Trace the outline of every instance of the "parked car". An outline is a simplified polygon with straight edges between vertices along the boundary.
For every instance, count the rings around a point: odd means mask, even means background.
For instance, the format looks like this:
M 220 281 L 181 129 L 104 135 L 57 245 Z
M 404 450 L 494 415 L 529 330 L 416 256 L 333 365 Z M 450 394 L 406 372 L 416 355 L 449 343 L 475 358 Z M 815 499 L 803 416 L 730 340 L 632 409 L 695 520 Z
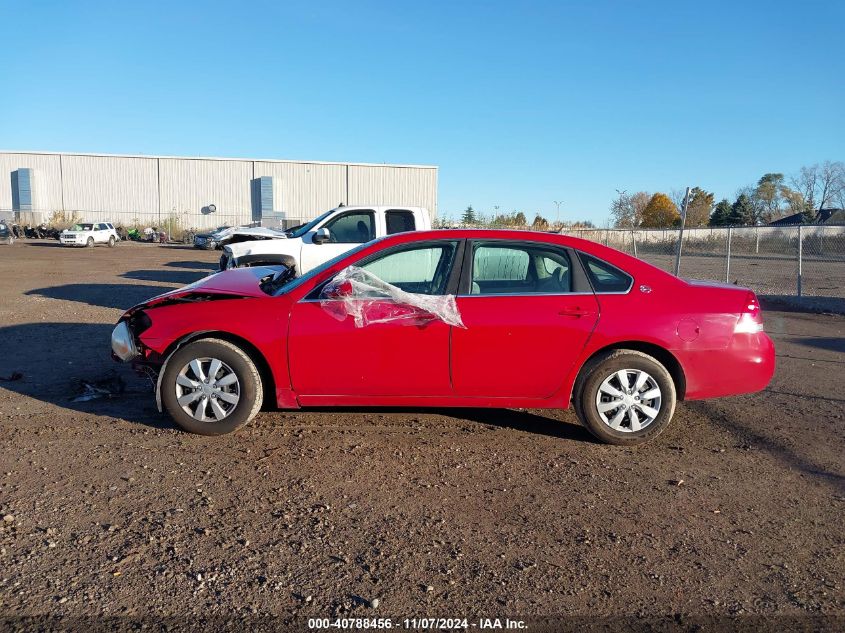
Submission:
M 12 245 L 15 240 L 15 236 L 13 231 L 8 225 L 3 222 L 0 222 L 0 244 Z
M 763 390 L 772 377 L 775 363 L 773 343 L 764 332 L 759 302 L 752 291 L 731 285 L 686 281 L 614 249 L 569 236 L 515 231 L 447 230 L 402 233 L 364 244 L 294 278 L 290 269 L 244 268 L 217 273 L 187 287 L 160 295 L 125 312 L 111 335 L 114 358 L 158 371 L 156 399 L 182 429 L 208 435 L 227 433 L 247 423 L 258 411 L 264 397 L 283 410 L 309 406 L 517 407 L 561 409 L 573 404 L 578 417 L 595 436 L 607 443 L 633 445 L 653 438 L 669 425 L 677 400 L 696 400 Z
M 225 225 L 208 232 L 196 234 L 194 238 L 194 247 L 207 250 L 215 250 L 221 247 L 223 242 L 231 231 L 232 227 Z
M 110 247 L 114 247 L 119 242 L 120 238 L 113 224 L 108 222 L 101 222 L 99 223 L 79 223 L 74 225 L 69 229 L 62 231 L 59 235 L 59 239 L 62 245 L 69 246 L 82 246 L 93 247 L 97 244 L 106 244 Z
M 287 231 L 285 240 L 261 241 L 246 241 L 225 245 L 220 262 L 220 270 L 248 266 L 284 264 L 293 266 L 297 275 L 301 275 L 324 262 L 350 250 L 360 244 L 381 237 L 402 232 L 427 230 L 431 228 L 429 212 L 421 207 L 377 206 L 342 206 L 328 211 L 308 223 Z

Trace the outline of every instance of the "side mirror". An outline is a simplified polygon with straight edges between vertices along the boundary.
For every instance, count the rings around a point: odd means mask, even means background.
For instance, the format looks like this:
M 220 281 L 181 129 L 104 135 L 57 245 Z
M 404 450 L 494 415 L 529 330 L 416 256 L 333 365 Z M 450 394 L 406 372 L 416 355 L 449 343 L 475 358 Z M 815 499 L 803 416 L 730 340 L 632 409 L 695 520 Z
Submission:
M 329 229 L 325 228 L 320 228 L 313 234 L 312 238 L 312 242 L 319 245 L 330 240 L 330 233 Z

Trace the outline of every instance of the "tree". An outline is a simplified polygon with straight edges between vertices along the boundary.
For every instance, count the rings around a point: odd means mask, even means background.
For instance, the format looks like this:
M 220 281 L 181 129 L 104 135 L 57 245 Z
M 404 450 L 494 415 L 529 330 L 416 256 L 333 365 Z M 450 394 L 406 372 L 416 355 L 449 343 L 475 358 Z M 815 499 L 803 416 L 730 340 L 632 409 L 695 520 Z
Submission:
M 724 226 L 728 224 L 731 211 L 731 204 L 727 199 L 723 199 L 716 205 L 712 214 L 710 217 L 709 222 L 710 226 Z
M 732 205 L 727 224 L 733 226 L 742 226 L 754 224 L 754 208 L 751 198 L 745 193 L 740 193 L 736 200 Z
M 541 215 L 537 214 L 534 219 L 531 226 L 535 230 L 547 230 L 549 227 L 549 222 L 544 218 Z
M 610 211 L 614 226 L 618 228 L 634 228 L 641 225 L 642 221 L 642 214 L 649 201 L 651 196 L 647 193 L 642 191 L 629 195 L 625 192 L 619 192 L 619 197 L 612 202 Z
M 781 212 L 782 193 L 784 178 L 783 173 L 767 173 L 760 178 L 754 191 L 754 198 L 762 210 L 761 219 L 768 222 L 780 216 Z
M 461 222 L 464 224 L 475 224 L 477 221 L 477 217 L 475 211 L 470 204 L 463 212 L 461 218 Z
M 527 220 L 525 214 L 521 211 L 518 212 L 516 212 L 513 218 L 514 222 L 513 223 L 517 226 L 527 226 Z
M 680 216 L 676 205 L 666 194 L 658 192 L 651 197 L 647 205 L 643 211 L 642 226 L 646 227 L 661 228 L 669 227 L 678 224 L 680 220 Z
M 845 197 L 845 163 L 838 161 L 826 161 L 822 164 L 802 167 L 798 175 L 792 178 L 792 184 L 801 194 L 812 210 L 826 208 Z
M 694 187 L 690 192 L 685 225 L 689 227 L 696 227 L 705 226 L 709 223 L 710 216 L 714 203 L 714 194 L 708 192 L 698 187 Z

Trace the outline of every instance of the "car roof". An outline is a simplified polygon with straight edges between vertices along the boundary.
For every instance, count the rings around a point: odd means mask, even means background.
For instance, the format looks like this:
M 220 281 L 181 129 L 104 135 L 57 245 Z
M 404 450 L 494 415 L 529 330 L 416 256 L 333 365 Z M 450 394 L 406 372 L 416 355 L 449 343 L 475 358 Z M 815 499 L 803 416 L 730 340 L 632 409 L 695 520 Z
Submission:
M 585 239 L 563 234 L 539 231 L 507 229 L 433 229 L 424 231 L 413 231 L 393 234 L 373 241 L 383 247 L 397 244 L 438 239 L 508 240 L 515 242 L 530 242 L 554 244 L 578 250 L 608 262 L 624 270 L 630 274 L 634 274 L 639 271 L 649 271 L 660 276 L 678 280 L 674 276 L 642 260 L 610 247 Z

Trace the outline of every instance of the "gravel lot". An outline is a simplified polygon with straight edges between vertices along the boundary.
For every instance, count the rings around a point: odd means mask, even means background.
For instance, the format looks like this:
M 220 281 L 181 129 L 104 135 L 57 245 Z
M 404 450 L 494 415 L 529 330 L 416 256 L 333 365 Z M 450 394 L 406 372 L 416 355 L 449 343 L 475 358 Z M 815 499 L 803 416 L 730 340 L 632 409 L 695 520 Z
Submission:
M 550 616 L 619 618 L 676 624 L 702 618 L 736 616 L 750 626 L 810 623 L 817 629 L 845 629 L 845 394 L 845 317 L 770 311 L 764 317 L 778 348 L 778 369 L 770 389 L 755 395 L 680 405 L 672 426 L 655 443 L 634 450 L 595 444 L 570 411 L 489 410 L 264 412 L 242 432 L 214 439 L 180 433 L 157 410 L 141 381 L 109 359 L 108 335 L 122 310 L 152 295 L 195 280 L 213 268 L 218 255 L 180 247 L 128 244 L 113 248 L 66 250 L 51 242 L 23 242 L 0 250 L 0 377 L 22 372 L 22 380 L 0 382 L 0 609 L 7 626 L 20 616 L 61 615 L 76 623 L 103 616 L 168 617 L 175 621 L 272 615 L 305 626 L 297 616 Z M 126 380 L 128 393 L 110 400 L 72 403 L 75 379 L 100 379 L 114 369 Z

